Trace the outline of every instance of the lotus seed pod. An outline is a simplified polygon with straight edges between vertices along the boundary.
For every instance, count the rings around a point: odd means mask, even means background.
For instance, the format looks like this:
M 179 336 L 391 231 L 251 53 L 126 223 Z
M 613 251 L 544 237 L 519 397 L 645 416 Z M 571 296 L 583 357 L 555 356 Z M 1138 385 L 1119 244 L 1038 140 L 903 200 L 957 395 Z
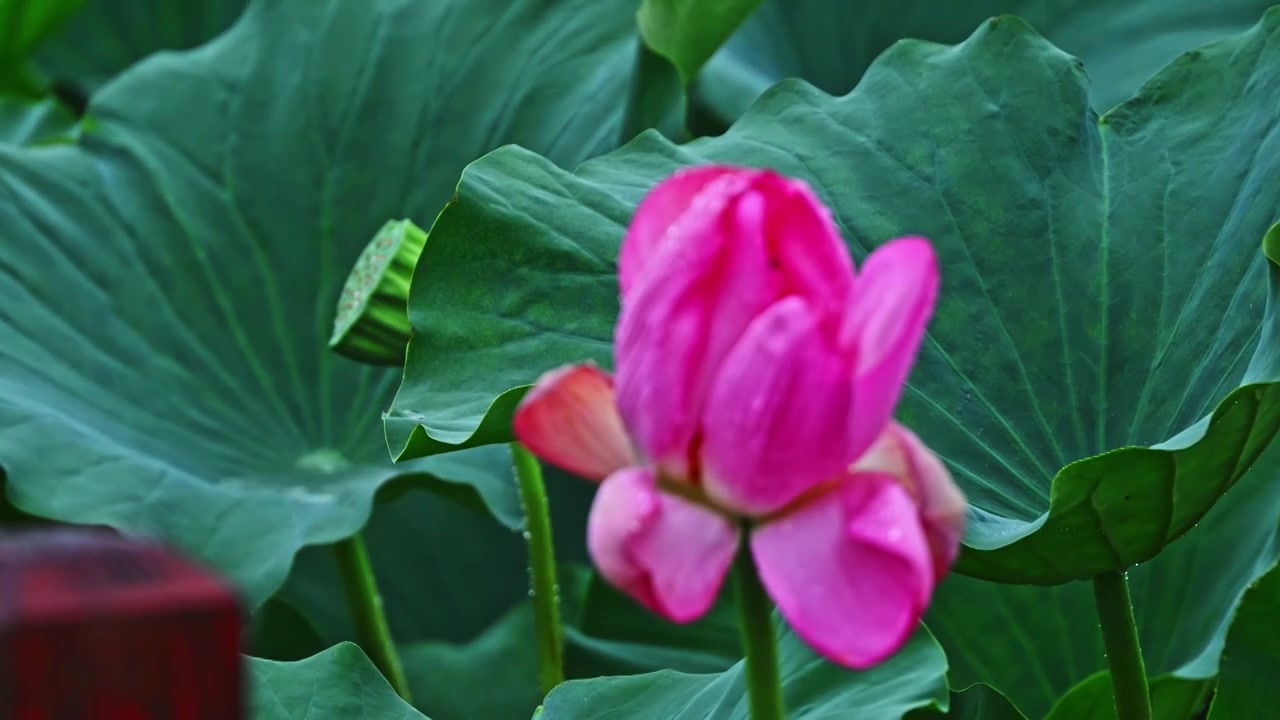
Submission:
M 407 310 L 408 293 L 413 272 L 426 241 L 428 234 L 408 220 L 388 221 L 361 253 L 347 279 L 340 297 L 329 347 L 341 355 L 364 363 L 402 367 L 411 331 Z

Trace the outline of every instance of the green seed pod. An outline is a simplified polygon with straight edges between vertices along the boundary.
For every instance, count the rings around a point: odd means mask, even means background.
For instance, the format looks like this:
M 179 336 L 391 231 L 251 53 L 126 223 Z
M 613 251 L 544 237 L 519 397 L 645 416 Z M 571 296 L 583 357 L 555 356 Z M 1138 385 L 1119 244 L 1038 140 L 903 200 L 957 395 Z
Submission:
M 388 221 L 361 253 L 347 279 L 340 297 L 329 347 L 341 355 L 364 363 L 397 366 L 404 365 L 405 351 L 411 332 L 407 311 L 408 293 L 413 272 L 426 241 L 428 234 L 408 220 Z

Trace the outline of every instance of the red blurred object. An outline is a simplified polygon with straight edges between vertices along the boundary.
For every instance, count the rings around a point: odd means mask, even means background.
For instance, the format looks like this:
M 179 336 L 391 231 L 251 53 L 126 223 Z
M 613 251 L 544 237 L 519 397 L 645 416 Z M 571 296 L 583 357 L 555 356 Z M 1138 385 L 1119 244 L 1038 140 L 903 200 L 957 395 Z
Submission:
M 158 543 L 119 536 L 111 531 L 79 528 L 29 531 L 0 536 L 0 720 L 239 720 L 244 717 L 241 650 L 241 613 L 237 597 L 227 584 Z

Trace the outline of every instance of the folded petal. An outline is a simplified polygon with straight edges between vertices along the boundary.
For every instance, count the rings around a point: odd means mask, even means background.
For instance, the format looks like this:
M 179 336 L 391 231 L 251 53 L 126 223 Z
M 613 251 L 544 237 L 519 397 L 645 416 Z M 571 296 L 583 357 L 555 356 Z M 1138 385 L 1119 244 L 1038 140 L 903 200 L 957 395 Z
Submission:
M 735 555 L 739 540 L 739 529 L 733 521 L 705 507 L 659 491 L 652 468 L 628 467 L 608 476 L 598 489 L 588 519 L 588 549 L 601 576 L 653 611 L 679 624 L 702 617 L 714 602 Z
M 615 333 L 616 383 L 620 413 L 637 445 L 670 477 L 690 478 L 695 472 L 689 463 L 689 451 L 699 427 L 701 409 L 715 369 L 752 319 L 777 297 L 779 283 L 768 267 L 760 197 L 740 197 L 750 177 L 724 176 L 701 194 L 698 206 L 682 215 L 678 243 L 665 248 L 654 272 L 644 274 L 623 301 Z
M 929 550 L 911 497 L 899 483 L 885 475 L 861 474 L 848 477 L 838 489 L 823 494 L 786 514 L 754 529 L 750 537 L 751 549 L 763 584 L 792 629 L 808 644 L 831 661 L 857 670 L 875 665 L 890 657 L 911 635 L 928 604 L 933 584 Z
M 856 347 L 858 355 L 859 422 L 857 428 L 858 439 L 865 447 L 878 436 L 892 415 L 934 309 L 940 282 L 936 257 L 930 243 L 923 238 L 907 237 L 891 241 L 872 252 L 864 264 L 845 316 L 841 335 L 842 343 Z
M 616 406 L 612 378 L 591 363 L 561 367 L 544 374 L 526 394 L 515 412 L 513 426 L 516 437 L 534 454 L 550 463 L 587 479 L 600 480 L 615 471 L 637 461 Z
M 725 199 L 750 189 L 763 195 L 768 203 L 765 232 L 779 260 L 777 271 L 793 278 L 793 286 L 787 291 L 811 296 L 816 293 L 827 293 L 831 284 L 836 286 L 831 294 L 844 301 L 854 270 L 851 259 L 827 208 L 807 183 L 769 171 L 725 165 L 706 165 L 679 170 L 655 186 L 639 204 L 623 240 L 619 261 L 619 281 L 622 294 L 627 295 L 645 268 L 651 267 L 664 250 L 692 237 L 690 230 L 698 225 L 699 218 L 723 212 Z M 729 183 L 715 182 L 732 175 Z
M 966 523 L 967 500 L 940 459 L 923 444 L 912 431 L 892 421 L 874 444 L 858 461 L 852 469 L 856 472 L 869 472 L 892 476 L 902 483 L 916 500 L 932 554 L 935 579 L 939 579 L 948 572 L 958 554 Z
M 677 233 L 671 231 L 676 222 L 690 207 L 699 193 L 711 182 L 726 174 L 749 172 L 745 169 L 731 166 L 709 165 L 689 168 L 678 171 L 656 185 L 639 204 L 622 242 L 619 260 L 619 281 L 622 294 L 627 295 L 637 278 L 665 243 L 676 238 Z
M 758 317 L 722 364 L 705 409 L 702 440 L 703 488 L 716 502 L 746 515 L 769 514 L 821 483 L 841 476 L 865 448 L 855 446 L 851 428 L 858 410 L 854 393 L 854 358 L 839 351 L 820 317 L 803 299 L 793 296 L 779 302 Z
M 771 173 L 758 181 L 757 186 L 770 197 L 770 203 L 766 214 L 768 246 L 771 267 L 781 278 L 780 296 L 800 295 L 819 312 L 843 315 L 855 284 L 855 270 L 851 257 L 828 208 L 805 182 Z
M 703 403 L 722 361 L 754 318 L 783 296 L 798 295 L 832 317 L 842 316 L 854 284 L 853 265 L 827 210 L 805 183 L 764 170 L 733 169 L 674 178 L 670 187 L 660 185 L 653 212 L 640 219 L 630 253 L 621 264 L 624 298 L 615 338 L 619 408 L 635 441 L 668 475 L 696 480 L 697 468 L 691 466 L 689 454 L 696 441 Z M 696 196 L 656 241 L 653 224 L 672 216 L 673 198 L 697 186 Z

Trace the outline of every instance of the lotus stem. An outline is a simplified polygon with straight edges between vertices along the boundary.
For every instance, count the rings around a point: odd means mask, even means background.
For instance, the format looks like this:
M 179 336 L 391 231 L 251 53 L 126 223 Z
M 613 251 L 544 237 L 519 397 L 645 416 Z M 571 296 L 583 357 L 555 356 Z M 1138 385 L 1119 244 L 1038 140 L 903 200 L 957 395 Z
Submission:
M 520 443 L 512 442 L 511 447 L 517 484 L 525 518 L 524 534 L 528 547 L 535 632 L 541 692 L 543 697 L 564 680 L 563 659 L 563 634 L 559 606 L 559 592 L 549 507 L 541 468 L 536 458 Z
M 744 542 L 735 561 L 734 574 L 738 608 L 741 642 L 745 658 L 746 680 L 751 720 L 782 720 L 786 717 L 781 688 L 776 636 L 772 616 L 773 607 L 759 578 L 748 542 Z
M 361 535 L 358 533 L 334 545 L 343 588 L 355 626 L 358 643 L 386 678 L 398 695 L 407 702 L 411 702 L 409 689 L 400 659 L 394 644 L 370 560 Z
M 1113 686 L 1117 720 L 1152 720 L 1152 711 L 1149 690 L 1127 579 L 1125 572 L 1116 570 L 1102 573 L 1093 579 L 1093 588 L 1106 655 Z

